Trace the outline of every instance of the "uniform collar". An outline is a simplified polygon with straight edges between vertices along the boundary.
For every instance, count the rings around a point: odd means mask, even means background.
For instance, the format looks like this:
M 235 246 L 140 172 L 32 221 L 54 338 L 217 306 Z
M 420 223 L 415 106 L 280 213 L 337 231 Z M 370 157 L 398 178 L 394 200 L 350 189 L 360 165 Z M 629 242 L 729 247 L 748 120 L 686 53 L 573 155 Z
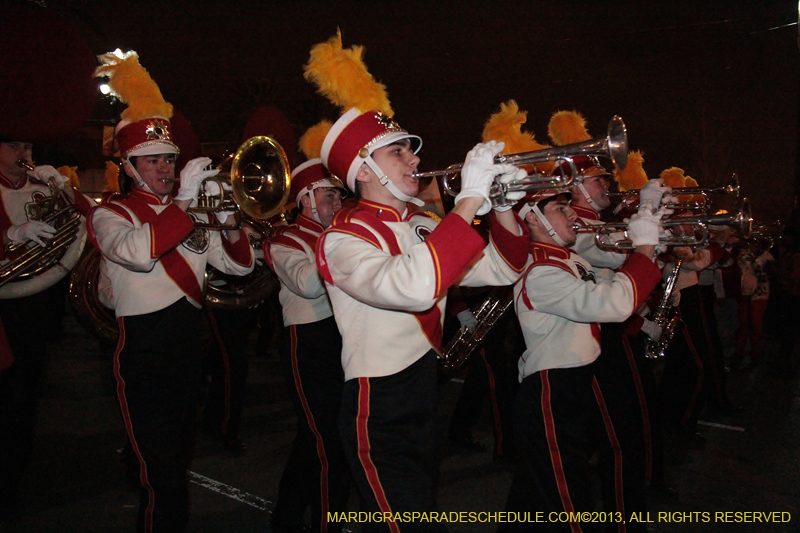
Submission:
M 570 207 L 573 209 L 580 218 L 590 220 L 600 220 L 600 217 L 598 213 L 592 209 L 590 209 L 580 206 L 571 205 Z
M 393 208 L 389 206 L 361 198 L 357 203 L 358 208 L 367 212 L 384 222 L 401 222 L 403 219 L 399 212 Z
M 572 252 L 568 249 L 555 244 L 546 243 L 539 241 L 530 241 L 530 252 L 533 258 L 534 262 L 543 260 L 547 258 L 554 258 L 564 260 L 568 259 Z
M 131 196 L 136 197 L 140 201 L 148 205 L 167 205 L 172 203 L 172 196 L 167 196 L 165 200 L 162 201 L 162 198 L 154 193 L 137 188 L 133 188 L 131 191 Z
M 8 188 L 16 190 L 24 187 L 28 182 L 29 178 L 26 173 L 19 181 L 16 185 L 12 184 L 11 180 L 1 173 L 0 174 L 0 184 Z
M 321 224 L 314 220 L 302 214 L 300 214 L 295 221 L 295 223 L 298 227 L 317 233 L 322 233 L 325 228 Z

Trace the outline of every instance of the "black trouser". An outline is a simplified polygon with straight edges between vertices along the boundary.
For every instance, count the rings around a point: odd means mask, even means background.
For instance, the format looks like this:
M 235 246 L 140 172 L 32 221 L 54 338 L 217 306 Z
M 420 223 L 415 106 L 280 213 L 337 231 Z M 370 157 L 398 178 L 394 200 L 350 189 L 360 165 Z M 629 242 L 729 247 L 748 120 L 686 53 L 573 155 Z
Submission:
M 695 432 L 698 419 L 706 400 L 705 375 L 709 367 L 709 348 L 703 325 L 703 308 L 698 284 L 681 290 L 680 311 L 683 326 L 679 327 L 666 354 L 664 370 L 659 386 L 660 411 L 663 415 L 665 430 L 679 433 L 690 434 Z
M 257 310 L 252 308 L 226 310 L 206 308 L 213 333 L 208 352 L 208 368 L 211 379 L 208 390 L 208 394 L 203 414 L 203 426 L 228 439 L 238 438 L 241 428 L 241 422 L 249 364 L 248 355 L 248 343 L 250 333 L 255 326 L 258 317 Z
M 345 451 L 359 492 L 361 506 L 360 512 L 430 512 L 436 509 L 436 488 L 437 478 L 436 449 L 437 355 L 432 349 L 419 360 L 400 372 L 389 376 L 351 379 L 346 382 L 341 406 L 340 429 Z M 362 531 L 441 531 L 446 529 L 443 524 L 420 523 L 369 522 L 362 524 Z
M 350 474 L 339 436 L 338 416 L 344 382 L 341 360 L 341 338 L 334 319 L 332 317 L 313 323 L 285 327 L 281 353 L 283 368 L 297 415 L 297 431 L 288 460 L 280 481 L 278 497 L 272 516 L 274 525 L 296 526 L 302 524 L 306 508 L 310 506 L 312 526 L 317 531 L 341 531 L 342 521 L 327 523 L 328 512 L 346 512 L 349 493 Z
M 0 373 L 0 509 L 14 510 L 19 496 L 18 491 L 24 470 L 30 462 L 33 448 L 37 408 L 41 391 L 46 359 L 46 344 L 50 311 L 48 306 L 50 299 L 49 290 L 23 298 L 0 300 L 0 315 L 15 362 Z
M 133 451 L 139 459 L 141 490 L 138 524 L 138 531 L 183 531 L 188 522 L 189 499 L 187 474 L 194 444 L 196 404 L 202 370 L 202 356 L 199 332 L 202 312 L 184 298 L 166 308 L 149 314 L 119 318 L 120 339 L 114 361 L 118 396 L 124 421 Z
M 646 531 L 645 525 L 628 520 L 632 512 L 640 513 L 646 510 L 645 484 L 647 476 L 647 459 L 649 453 L 645 428 L 648 409 L 640 375 L 640 370 L 633 353 L 633 348 L 625 331 L 626 323 L 604 323 L 601 330 L 602 344 L 602 353 L 593 365 L 595 374 L 613 426 L 616 439 L 607 441 L 611 446 L 601 445 L 599 459 L 621 470 L 622 482 L 620 489 L 621 501 L 618 494 L 603 494 L 606 503 L 615 502 L 615 507 L 605 510 L 624 512 L 628 524 L 627 531 Z
M 546 517 L 549 513 L 593 511 L 595 507 L 590 461 L 592 453 L 613 445 L 614 429 L 605 410 L 603 395 L 595 379 L 594 363 L 586 366 L 542 371 L 524 378 L 517 393 L 514 412 L 514 434 L 519 462 L 505 510 L 521 512 L 543 512 Z M 620 465 L 612 461 L 600 462 L 599 468 L 604 501 L 621 489 Z M 537 531 L 601 531 L 604 525 L 582 523 L 579 530 L 576 523 L 537 524 Z M 529 530 L 530 525 L 502 525 L 499 530 Z M 616 512 L 616 502 L 607 501 L 605 512 Z

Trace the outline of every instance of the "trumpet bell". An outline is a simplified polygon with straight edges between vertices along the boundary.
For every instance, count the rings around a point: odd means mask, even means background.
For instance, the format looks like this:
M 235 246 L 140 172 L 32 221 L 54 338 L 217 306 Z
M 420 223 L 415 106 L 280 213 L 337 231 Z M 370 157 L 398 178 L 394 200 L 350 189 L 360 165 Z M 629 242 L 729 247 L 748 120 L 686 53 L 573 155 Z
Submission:
M 257 136 L 249 139 L 239 148 L 233 159 L 230 173 L 233 196 L 243 213 L 252 219 L 259 221 L 265 221 L 279 213 L 290 197 L 290 166 L 284 150 L 274 139 L 264 136 Z

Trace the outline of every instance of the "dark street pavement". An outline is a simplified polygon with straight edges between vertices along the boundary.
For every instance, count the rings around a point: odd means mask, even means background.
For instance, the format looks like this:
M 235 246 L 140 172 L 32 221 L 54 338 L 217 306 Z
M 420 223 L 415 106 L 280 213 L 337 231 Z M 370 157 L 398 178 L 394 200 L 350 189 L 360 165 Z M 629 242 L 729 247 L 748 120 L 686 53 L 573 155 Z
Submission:
M 768 338 L 765 348 L 766 361 L 752 372 L 738 371 L 728 374 L 730 395 L 747 410 L 738 416 L 710 418 L 704 414 L 701 429 L 708 441 L 680 458 L 671 453 L 669 470 L 674 488 L 680 493 L 677 502 L 652 501 L 649 529 L 654 532 L 800 532 L 800 406 L 797 399 L 797 380 L 774 367 L 775 344 Z M 102 350 L 69 313 L 64 318 L 64 335 L 52 345 L 33 461 L 25 486 L 23 516 L 15 523 L 0 526 L 2 533 L 78 532 L 85 533 L 133 532 L 139 491 L 128 482 L 114 452 L 125 443 L 124 432 L 118 412 L 110 363 L 110 350 Z M 218 442 L 200 433 L 191 475 L 192 512 L 191 532 L 268 532 L 269 512 L 276 496 L 279 477 L 293 437 L 293 414 L 274 355 L 252 355 L 242 435 L 249 447 L 245 456 L 229 457 Z M 475 436 L 488 447 L 485 453 L 468 453 L 447 449 L 441 464 L 440 509 L 444 511 L 501 511 L 511 479 L 511 465 L 493 462 L 490 419 L 486 408 Z M 754 512 L 790 512 L 791 522 L 779 524 L 715 522 L 715 512 Z M 443 431 L 462 384 L 452 380 L 442 386 L 441 418 Z M 494 531 L 496 523 L 450 523 L 452 532 Z M 659 520 L 659 511 L 674 520 L 690 516 L 700 520 L 709 512 L 709 523 Z M 358 531 L 358 526 L 351 524 L 349 530 Z

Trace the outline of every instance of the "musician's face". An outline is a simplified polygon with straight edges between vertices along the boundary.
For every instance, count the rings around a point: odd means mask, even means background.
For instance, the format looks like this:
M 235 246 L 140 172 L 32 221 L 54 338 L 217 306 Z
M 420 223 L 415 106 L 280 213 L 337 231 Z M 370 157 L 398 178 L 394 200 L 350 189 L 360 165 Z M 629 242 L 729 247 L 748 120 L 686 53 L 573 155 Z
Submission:
M 406 195 L 413 197 L 419 193 L 419 180 L 411 176 L 416 173 L 420 158 L 413 152 L 409 140 L 403 140 L 377 149 L 372 153 L 372 158 L 395 186 Z
M 330 226 L 334 214 L 340 210 L 342 206 L 341 197 L 341 192 L 339 189 L 330 187 L 322 187 L 314 190 L 317 213 L 320 222 L 325 229 Z M 305 207 L 307 203 L 310 210 L 310 203 L 305 196 L 301 200 Z
M 32 160 L 32 144 L 23 142 L 13 141 L 9 142 L 4 142 L 0 143 L 0 172 L 7 178 L 15 181 L 22 177 L 27 170 L 16 163 L 19 159 L 23 159 L 31 164 Z
M 611 202 L 608 194 L 609 186 L 608 176 L 600 170 L 589 169 L 588 174 L 583 181 L 584 186 L 594 202 L 602 209 L 609 207 Z
M 156 155 L 147 155 L 135 157 L 135 167 L 144 182 L 154 194 L 161 196 L 169 195 L 172 191 L 175 180 L 175 172 L 176 154 L 158 154 Z
M 575 244 L 577 233 L 573 227 L 578 217 L 574 210 L 570 206 L 569 199 L 564 195 L 559 195 L 552 200 L 546 203 L 542 213 L 555 231 L 559 238 L 569 247 Z M 528 222 L 532 237 L 539 241 L 557 244 L 555 240 L 550 236 L 547 230 L 532 210 L 526 214 L 526 221 Z

